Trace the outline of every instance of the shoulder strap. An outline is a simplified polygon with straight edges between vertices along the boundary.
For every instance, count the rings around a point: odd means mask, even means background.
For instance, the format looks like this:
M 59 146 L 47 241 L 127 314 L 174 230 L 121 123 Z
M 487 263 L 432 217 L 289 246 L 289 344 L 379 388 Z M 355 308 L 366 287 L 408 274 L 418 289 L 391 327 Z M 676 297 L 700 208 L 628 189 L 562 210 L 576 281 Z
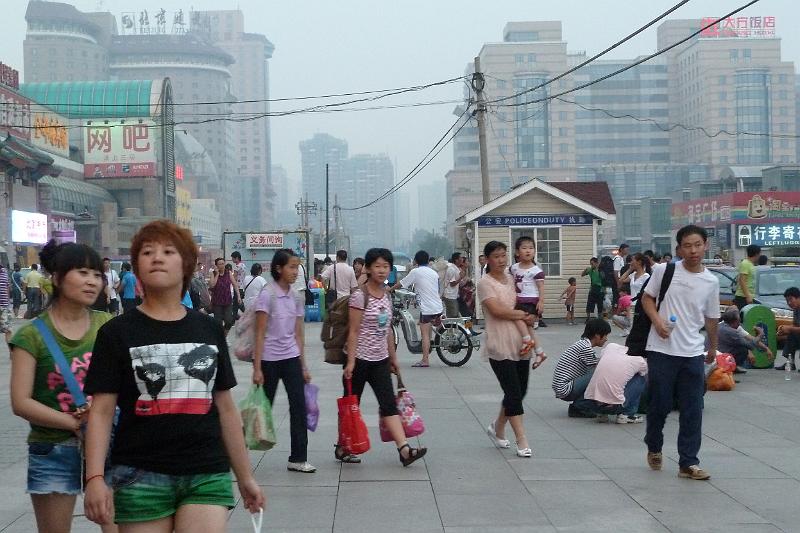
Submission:
M 253 279 L 250 280 L 245 287 L 244 289 L 245 293 L 248 287 L 249 289 L 250 284 L 252 284 L 254 280 L 255 280 L 257 276 L 254 276 Z M 263 287 L 262 288 L 263 290 Z
M 85 407 L 87 403 L 86 399 L 62 351 L 49 328 L 42 319 L 38 317 L 32 321 L 39 332 L 47 348 L 59 369 L 76 406 L 79 408 Z
M 657 310 L 660 310 L 661 303 L 662 303 L 673 278 L 675 270 L 675 263 L 668 263 L 665 269 L 665 272 L 663 277 L 661 283 L 657 305 Z
M 337 268 L 337 263 L 338 262 L 334 262 L 333 266 L 334 282 L 334 290 L 338 290 Z

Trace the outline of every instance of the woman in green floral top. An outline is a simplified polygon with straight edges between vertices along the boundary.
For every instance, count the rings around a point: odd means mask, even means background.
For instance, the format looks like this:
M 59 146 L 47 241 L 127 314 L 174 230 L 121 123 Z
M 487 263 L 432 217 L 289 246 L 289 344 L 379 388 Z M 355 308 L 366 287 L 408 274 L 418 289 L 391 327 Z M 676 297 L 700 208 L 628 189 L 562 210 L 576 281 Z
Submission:
M 32 427 L 28 437 L 29 455 L 27 489 L 31 497 L 39 532 L 51 533 L 66 532 L 70 530 L 74 506 L 82 484 L 81 429 L 88 415 L 88 409 L 78 410 L 60 371 L 35 325 L 29 323 L 21 328 L 11 339 L 12 356 L 11 401 L 14 413 L 28 421 Z M 91 247 L 72 243 L 57 245 L 52 240 L 41 250 L 40 259 L 45 269 L 52 274 L 53 289 L 50 306 L 40 317 L 53 334 L 81 388 L 90 362 L 97 330 L 112 317 L 106 313 L 89 310 L 103 286 L 101 258 Z

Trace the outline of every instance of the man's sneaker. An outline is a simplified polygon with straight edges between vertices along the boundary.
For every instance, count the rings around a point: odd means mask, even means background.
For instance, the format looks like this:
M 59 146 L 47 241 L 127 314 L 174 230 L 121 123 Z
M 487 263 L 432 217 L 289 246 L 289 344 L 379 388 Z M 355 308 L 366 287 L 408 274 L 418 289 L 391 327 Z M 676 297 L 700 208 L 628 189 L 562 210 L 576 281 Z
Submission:
M 596 414 L 589 413 L 582 411 L 576 407 L 571 403 L 568 408 L 568 417 L 575 418 L 595 418 Z
M 306 461 L 301 463 L 287 462 L 287 470 L 292 471 L 304 473 L 312 473 L 316 472 L 316 467 Z
M 616 424 L 635 424 L 644 422 L 644 417 L 641 415 L 633 415 L 631 416 L 623 414 L 619 414 L 616 418 Z
M 647 452 L 647 462 L 650 468 L 654 470 L 658 471 L 662 469 L 663 457 L 661 452 Z
M 688 467 L 681 467 L 679 470 L 678 476 L 684 478 L 689 478 L 695 480 L 707 480 L 711 478 L 710 474 L 701 468 L 697 465 L 693 465 Z

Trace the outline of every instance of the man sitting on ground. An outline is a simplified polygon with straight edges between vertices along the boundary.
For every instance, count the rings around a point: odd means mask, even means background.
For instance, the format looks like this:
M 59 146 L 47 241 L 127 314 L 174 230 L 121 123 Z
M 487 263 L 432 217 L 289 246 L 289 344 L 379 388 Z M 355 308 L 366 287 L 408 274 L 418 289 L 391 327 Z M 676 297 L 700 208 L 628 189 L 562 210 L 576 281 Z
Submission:
M 793 310 L 793 322 L 791 326 L 779 326 L 777 333 L 779 337 L 783 336 L 787 337 L 784 343 L 784 349 L 783 354 L 791 368 L 797 368 L 794 360 L 796 351 L 800 346 L 800 288 L 796 287 L 790 287 L 783 293 L 788 306 Z
M 646 388 L 647 362 L 643 357 L 627 355 L 627 346 L 611 343 L 602 350 L 599 362 L 586 389 L 583 400 L 576 400 L 575 405 L 584 412 L 596 413 L 600 422 L 608 421 L 607 415 L 616 415 L 616 424 L 640 423 L 645 419 L 637 413 L 641 396 Z
M 568 417 L 587 418 L 594 418 L 595 414 L 584 411 L 577 407 L 576 401 L 584 398 L 584 394 L 598 362 L 594 349 L 604 345 L 611 330 L 610 325 L 604 320 L 600 318 L 589 318 L 586 323 L 582 338 L 564 351 L 559 359 L 554 372 L 552 385 L 556 398 L 573 403 L 568 408 Z
M 718 353 L 730 353 L 734 357 L 737 367 L 734 373 L 741 374 L 746 373 L 745 367 L 748 361 L 751 365 L 755 361 L 751 350 L 760 349 L 766 352 L 771 359 L 773 354 L 767 345 L 757 338 L 750 335 L 741 326 L 739 309 L 732 305 L 721 315 L 721 322 L 718 329 Z

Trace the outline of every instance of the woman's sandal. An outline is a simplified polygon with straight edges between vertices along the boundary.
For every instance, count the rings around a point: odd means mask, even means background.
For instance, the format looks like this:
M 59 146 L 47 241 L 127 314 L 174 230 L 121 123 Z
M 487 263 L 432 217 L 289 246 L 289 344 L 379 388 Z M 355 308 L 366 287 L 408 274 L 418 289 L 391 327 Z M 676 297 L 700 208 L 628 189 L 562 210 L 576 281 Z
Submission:
M 361 463 L 361 459 L 357 456 L 352 454 L 346 453 L 342 447 L 338 444 L 334 446 L 334 452 L 335 458 L 343 463 L 356 464 Z
M 427 448 L 422 447 L 418 448 L 414 448 L 410 447 L 408 443 L 404 444 L 404 445 L 397 449 L 399 454 L 400 460 L 404 467 L 411 465 L 415 461 L 424 457 L 427 452 Z M 402 452 L 404 448 L 408 448 L 408 457 L 404 459 Z
M 547 359 L 547 355 L 546 354 L 542 352 L 543 353 L 536 354 L 535 359 L 532 365 L 532 369 L 536 369 L 543 364 L 546 359 Z

